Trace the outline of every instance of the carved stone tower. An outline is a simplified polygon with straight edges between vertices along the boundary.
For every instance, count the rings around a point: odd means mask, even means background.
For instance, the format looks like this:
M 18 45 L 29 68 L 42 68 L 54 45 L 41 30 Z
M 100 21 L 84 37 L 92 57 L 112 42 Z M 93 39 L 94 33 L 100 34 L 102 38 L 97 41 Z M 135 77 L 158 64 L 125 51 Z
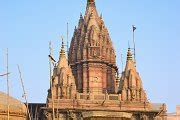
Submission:
M 75 76 L 75 80 L 78 92 L 83 93 L 103 93 L 107 92 L 110 93 L 114 93 L 117 88 L 116 83 L 116 78 L 115 78 L 117 70 L 115 53 L 108 31 L 103 22 L 102 17 L 99 16 L 97 11 L 96 8 L 94 0 L 87 0 L 87 5 L 86 9 L 85 16 L 80 15 L 79 23 L 77 28 L 75 28 L 70 47 L 69 54 L 69 64 L 70 64 L 73 71 L 73 75 Z
M 145 91 L 143 88 L 142 82 L 138 72 L 136 70 L 132 56 L 132 54 L 130 48 L 128 50 L 127 56 L 127 60 L 125 70 L 122 74 L 120 81 L 119 92 L 120 93 L 122 94 L 122 100 L 125 101 L 142 102 L 147 102 L 147 99 Z

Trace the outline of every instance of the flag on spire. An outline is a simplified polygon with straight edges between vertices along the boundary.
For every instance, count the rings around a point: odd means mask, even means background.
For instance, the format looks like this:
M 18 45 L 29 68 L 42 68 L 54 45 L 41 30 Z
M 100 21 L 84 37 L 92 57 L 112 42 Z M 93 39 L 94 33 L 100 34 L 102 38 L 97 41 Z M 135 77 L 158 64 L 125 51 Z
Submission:
M 133 29 L 133 32 L 137 29 L 134 25 L 132 25 Z

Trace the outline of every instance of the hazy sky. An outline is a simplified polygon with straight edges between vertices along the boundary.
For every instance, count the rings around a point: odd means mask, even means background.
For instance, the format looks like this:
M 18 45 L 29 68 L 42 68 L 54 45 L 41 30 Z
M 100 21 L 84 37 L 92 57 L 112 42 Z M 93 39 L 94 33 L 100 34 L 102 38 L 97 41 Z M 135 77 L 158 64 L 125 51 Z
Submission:
M 144 87 L 151 102 L 158 103 L 166 103 L 168 107 L 169 112 L 175 111 L 175 105 L 180 103 L 180 81 L 179 77 L 180 73 L 180 55 L 179 51 L 180 39 L 180 14 L 179 16 L 180 8 L 180 0 L 101 0 L 96 0 L 96 5 L 99 13 L 102 13 L 106 26 L 108 29 L 116 51 L 117 59 L 117 64 L 121 69 L 120 54 L 123 54 L 123 60 L 125 64 L 126 54 L 129 40 L 132 46 L 132 31 L 131 27 L 133 23 L 137 28 L 135 35 L 137 50 L 137 67 L 142 79 Z M 6 61 L 5 56 L 6 48 L 9 48 L 9 68 L 11 73 L 10 78 L 10 91 L 11 95 L 23 101 L 22 97 L 22 93 L 17 66 L 18 63 L 21 68 L 25 85 L 28 95 L 29 102 L 46 102 L 47 91 L 49 86 L 48 42 L 51 40 L 53 44 L 54 52 L 54 57 L 58 59 L 60 44 L 60 36 L 62 35 L 66 36 L 66 23 L 69 22 L 69 38 L 71 38 L 75 25 L 77 25 L 80 14 L 85 12 L 86 4 L 86 0 L 9 0 L 0 0 L 0 73 L 4 73 L 6 70 L 5 65 Z M 0 90 L 6 92 L 6 79 L 1 77 L 0 80 Z

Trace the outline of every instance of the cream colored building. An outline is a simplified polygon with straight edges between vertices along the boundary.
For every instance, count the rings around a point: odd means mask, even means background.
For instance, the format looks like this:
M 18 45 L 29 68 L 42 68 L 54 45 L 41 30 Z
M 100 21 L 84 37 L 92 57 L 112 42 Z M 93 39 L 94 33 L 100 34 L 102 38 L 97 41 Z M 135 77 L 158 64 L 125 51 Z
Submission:
M 176 112 L 174 113 L 169 113 L 167 116 L 167 120 L 180 120 L 180 106 L 179 104 L 176 108 Z

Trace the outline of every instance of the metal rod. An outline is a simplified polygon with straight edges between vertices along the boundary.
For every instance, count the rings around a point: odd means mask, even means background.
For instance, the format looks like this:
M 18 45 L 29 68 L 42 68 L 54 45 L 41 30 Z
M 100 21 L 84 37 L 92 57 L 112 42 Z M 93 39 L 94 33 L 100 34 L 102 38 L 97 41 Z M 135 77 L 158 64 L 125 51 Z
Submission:
M 54 112 L 55 114 L 54 109 L 54 101 L 53 96 L 52 83 L 52 67 L 51 60 L 49 57 L 49 61 L 50 73 L 50 89 L 51 93 L 52 105 L 53 118 L 51 119 L 55 120 L 54 116 L 55 116 Z M 52 56 L 52 52 L 51 41 L 49 43 L 49 48 L 50 56 Z
M 29 118 L 29 120 L 31 120 L 31 116 L 29 111 L 29 107 L 27 97 L 27 95 L 25 91 L 24 83 L 23 82 L 22 75 L 19 65 L 17 65 L 19 73 L 20 81 L 22 86 L 23 92 L 23 96 L 25 100 L 27 109 L 27 113 Z
M 69 48 L 69 25 L 67 21 L 67 54 L 68 56 Z

